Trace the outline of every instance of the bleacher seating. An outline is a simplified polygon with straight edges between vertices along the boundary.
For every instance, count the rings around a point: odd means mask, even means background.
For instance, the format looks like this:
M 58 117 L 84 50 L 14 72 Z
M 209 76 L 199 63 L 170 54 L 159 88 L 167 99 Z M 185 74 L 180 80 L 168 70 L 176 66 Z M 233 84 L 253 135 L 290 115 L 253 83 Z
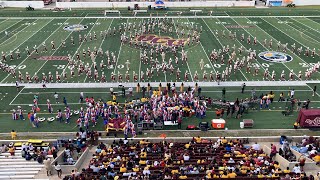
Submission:
M 1 153 L 0 156 L 0 179 L 34 179 L 35 175 L 45 166 L 42 164 L 40 164 L 36 161 L 26 161 L 21 155 L 21 147 L 16 147 L 15 153 L 12 157 L 9 152 Z
M 243 146 L 239 140 L 230 141 L 222 140 L 220 144 L 206 140 L 202 140 L 199 138 L 194 138 L 190 143 L 168 142 L 150 143 L 146 141 L 142 141 L 126 145 L 122 143 L 115 143 L 111 145 L 99 145 L 95 154 L 88 167 L 77 175 L 73 174 L 71 179 L 99 179 L 101 175 L 109 179 L 114 179 L 114 175 L 120 179 L 127 179 L 134 171 L 136 175 L 142 177 L 150 172 L 149 179 L 178 179 L 184 178 L 192 180 L 197 179 L 211 179 L 208 177 L 219 177 L 224 176 L 223 173 L 228 174 L 226 177 L 232 177 L 232 171 L 227 169 L 233 169 L 234 174 L 236 174 L 237 179 L 256 179 L 259 177 L 265 178 L 279 179 L 286 175 L 295 176 L 293 172 L 285 173 L 280 169 L 279 163 L 272 160 L 262 150 L 258 151 Z M 109 172 L 115 172 L 115 175 Z M 275 172 L 271 172 L 273 168 Z

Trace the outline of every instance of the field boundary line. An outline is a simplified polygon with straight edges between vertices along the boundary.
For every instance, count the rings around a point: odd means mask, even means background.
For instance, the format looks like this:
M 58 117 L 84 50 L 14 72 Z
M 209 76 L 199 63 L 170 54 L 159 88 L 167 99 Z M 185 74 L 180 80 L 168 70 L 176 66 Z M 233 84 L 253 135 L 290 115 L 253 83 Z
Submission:
M 221 81 L 219 85 L 215 83 L 209 82 L 197 82 L 200 86 L 207 87 L 241 87 L 241 85 L 245 82 L 247 86 L 254 86 L 258 87 L 265 86 L 306 86 L 306 84 L 320 83 L 320 81 Z M 103 88 L 118 87 L 119 83 L 48 83 L 46 84 L 47 88 Z M 20 83 L 20 86 L 25 86 L 25 88 L 29 88 L 31 89 L 35 88 L 39 89 L 43 88 L 41 83 Z M 14 87 L 16 83 L 0 83 L 0 87 Z M 130 83 L 126 83 L 128 88 L 130 86 L 132 87 L 136 87 L 137 83 L 138 82 L 128 82 Z M 183 82 L 184 83 L 185 87 L 190 86 L 194 86 L 196 82 Z M 158 87 L 160 81 L 156 82 L 149 82 L 151 86 L 154 87 Z M 139 82 L 141 87 L 143 86 L 147 86 L 148 82 Z M 177 87 L 178 86 L 182 83 L 182 82 L 175 82 Z M 160 82 L 163 83 L 174 83 L 172 82 Z
M 14 36 L 16 36 L 17 39 L 17 35 L 21 33 L 22 31 L 23 33 L 23 29 L 24 30 L 29 27 L 31 27 L 27 25 L 27 26 L 23 28 L 17 32 L 15 33 L 9 38 L 2 42 L 1 41 L 1 45 L 5 43 L 9 40 L 12 40 L 10 39 Z M 35 22 L 39 19 L 36 20 L 32 22 Z M 14 48 L 14 50 L 17 49 L 17 48 Z M 52 21 L 51 19 L 50 23 Z M 33 33 L 32 37 L 34 35 Z M 27 41 L 29 39 L 28 37 Z M 16 40 L 15 38 L 14 42 Z M 37 30 L 36 32 L 38 32 Z M 20 46 L 19 44 L 18 48 L 19 46 Z
M 34 16 L 36 17 L 0 17 L 0 19 L 65 19 L 69 18 L 74 19 L 78 19 L 82 18 L 87 19 L 120 19 L 124 18 L 135 19 L 150 19 L 150 16 L 138 17 L 127 16 L 115 17 L 95 16 L 90 17 L 88 16 L 84 17 L 80 16 L 66 17 L 45 17 L 39 16 L 41 17 Z M 248 17 L 248 18 L 252 17 L 261 18 L 269 18 L 282 17 L 297 18 L 302 17 L 311 18 L 315 18 L 320 17 L 319 15 L 302 16 L 296 15 L 298 16 L 284 16 L 286 15 L 278 16 L 253 16 L 255 15 L 247 16 L 229 16 L 231 15 L 225 16 L 208 16 L 210 15 L 202 16 L 166 16 L 162 16 L 151 17 L 154 18 L 161 18 L 159 19 L 168 18 L 180 18 L 178 19 L 185 18 L 229 18 L 241 18 Z
M 23 87 L 17 94 L 9 104 L 9 105 L 13 105 L 12 104 L 15 100 L 20 94 L 24 89 L 26 87 Z M 19 104 L 18 103 L 18 105 L 19 105 Z
M 3 32 L 15 25 L 22 21 L 23 19 L 20 20 L 10 26 L 5 28 L 4 30 L 0 31 L 1 34 Z M 1 25 L 3 22 L 0 23 Z M 2 43 L 1 42 L 1 44 L 2 44 Z
M 24 95 L 41 94 L 55 94 L 53 93 L 56 92 L 59 94 L 79 94 L 80 92 L 79 90 L 78 92 L 74 91 L 70 92 L 53 91 L 49 91 L 51 92 L 26 92 L 18 94 L 20 95 Z M 93 92 L 87 91 L 81 91 L 82 92 L 85 94 L 91 94 L 89 93 L 100 94 L 110 94 L 110 92 L 106 91 L 107 92 L 101 91 L 91 91 Z M 278 92 L 285 92 L 288 90 L 276 90 L 278 89 L 272 90 L 268 89 L 266 90 L 255 90 L 255 92 L 271 92 L 269 91 Z M 210 93 L 222 93 L 222 90 L 212 90 L 214 91 L 208 90 L 204 90 L 201 92 Z M 241 87 L 239 87 L 239 90 L 226 90 L 227 93 L 232 93 L 241 92 Z M 311 90 L 295 90 L 295 92 L 311 92 L 313 91 L 311 87 Z M 243 92 L 249 92 L 251 91 L 247 90 Z M 120 93 L 123 91 L 114 91 Z M 24 88 L 27 89 L 29 88 Z M 309 86 L 308 88 L 310 88 Z M 320 95 L 319 96 L 320 98 Z
M 23 44 L 36 34 L 51 22 L 53 19 L 51 20 L 44 25 L 43 27 L 38 29 L 39 30 L 35 32 L 28 38 L 15 48 L 14 48 L 13 52 L 14 51 Z M 32 51 L 29 56 L 28 54 L 27 57 L 14 68 L 14 70 L 15 70 L 20 66 L 32 55 L 34 51 Z M 0 83 L 3 83 L 10 75 L 9 73 Z M 40 46 L 41 45 L 37 46 L 40 47 Z
M 294 20 L 294 21 L 299 23 L 317 32 L 320 33 L 320 31 L 317 30 L 311 27 L 310 26 L 303 23 L 293 18 L 289 18 L 293 20 Z M 309 37 L 311 38 L 310 35 Z M 317 23 L 316 21 L 315 23 Z M 307 20 L 308 20 L 308 19 L 307 18 Z M 313 22 L 314 22 L 314 21 L 313 20 Z M 318 22 L 318 24 L 319 24 L 319 23 Z

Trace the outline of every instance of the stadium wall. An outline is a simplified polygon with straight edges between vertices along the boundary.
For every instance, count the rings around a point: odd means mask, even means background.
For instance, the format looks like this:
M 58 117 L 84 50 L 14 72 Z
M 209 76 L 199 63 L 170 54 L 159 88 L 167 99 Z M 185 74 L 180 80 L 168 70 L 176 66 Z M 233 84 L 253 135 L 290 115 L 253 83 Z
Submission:
M 127 8 L 128 6 L 133 7 L 135 3 L 136 4 L 137 4 L 141 7 L 148 7 L 148 5 L 154 6 L 154 2 L 56 2 L 56 7 L 61 8 L 98 8 L 96 7 L 105 8 Z M 167 2 L 166 1 L 165 6 L 170 8 L 171 7 L 235 7 L 252 7 L 256 4 L 255 3 L 254 1 L 188 1 L 186 2 Z
M 42 1 L 0 1 L 0 4 L 5 7 L 13 7 L 24 8 L 30 6 L 37 9 L 42 8 L 44 8 L 44 2 Z
M 313 5 L 320 5 L 320 1 L 318 0 L 295 0 L 292 2 L 298 6 L 302 6 Z

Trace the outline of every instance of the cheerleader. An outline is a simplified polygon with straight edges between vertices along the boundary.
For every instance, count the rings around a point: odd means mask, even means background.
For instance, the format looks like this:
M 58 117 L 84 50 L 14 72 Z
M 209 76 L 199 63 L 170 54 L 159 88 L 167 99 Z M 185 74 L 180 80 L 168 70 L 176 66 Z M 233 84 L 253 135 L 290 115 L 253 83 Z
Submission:
M 57 115 L 57 121 L 58 119 L 61 124 L 63 120 L 62 113 L 61 109 L 59 109 Z
M 66 121 L 65 123 L 68 124 L 70 124 L 70 112 L 66 111 L 65 115 Z

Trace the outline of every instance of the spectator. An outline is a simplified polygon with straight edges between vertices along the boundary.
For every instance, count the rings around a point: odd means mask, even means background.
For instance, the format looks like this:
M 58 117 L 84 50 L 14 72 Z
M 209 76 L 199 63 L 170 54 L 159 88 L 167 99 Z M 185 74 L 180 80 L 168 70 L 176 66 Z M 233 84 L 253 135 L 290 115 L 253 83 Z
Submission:
M 12 140 L 16 140 L 17 136 L 17 134 L 13 129 L 11 132 L 11 136 Z
M 294 172 L 296 174 L 300 174 L 301 173 L 301 169 L 298 164 L 294 164 L 296 165 L 294 166 L 292 172 Z
M 252 149 L 256 150 L 257 151 L 261 150 L 260 149 L 260 146 L 256 141 L 255 144 L 252 145 Z
M 51 168 L 51 162 L 50 158 L 48 158 L 44 160 L 44 163 L 47 174 L 47 176 L 51 176 L 52 174 L 51 170 L 52 166 Z

